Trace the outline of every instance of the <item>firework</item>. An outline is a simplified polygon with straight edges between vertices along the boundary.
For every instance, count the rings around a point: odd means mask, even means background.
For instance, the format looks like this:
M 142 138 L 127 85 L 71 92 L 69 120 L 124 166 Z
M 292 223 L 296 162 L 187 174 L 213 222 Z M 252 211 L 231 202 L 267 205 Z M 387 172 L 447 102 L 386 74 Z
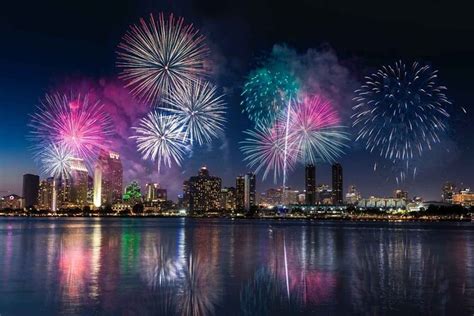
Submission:
M 288 71 L 280 70 L 273 70 L 270 68 L 261 68 L 252 72 L 244 86 L 242 94 L 243 99 L 241 103 L 244 107 L 243 112 L 246 112 L 254 123 L 259 124 L 272 125 L 279 113 L 287 107 L 289 100 L 296 97 L 299 88 L 296 80 Z
M 426 149 L 431 149 L 433 145 L 440 142 L 442 136 L 448 128 L 446 120 L 450 116 L 446 108 L 450 103 L 445 93 L 446 87 L 439 85 L 437 71 L 426 65 L 421 65 L 415 61 L 410 67 L 400 61 L 391 66 L 384 66 L 376 72 L 367 77 L 365 82 L 356 92 L 353 119 L 353 125 L 357 130 L 357 136 L 356 140 L 364 143 L 367 150 L 377 153 L 381 157 L 396 163 L 405 162 L 421 156 Z
M 43 173 L 48 176 L 56 178 L 60 178 L 64 179 L 69 178 L 70 173 L 71 169 L 71 162 L 74 158 L 72 153 L 69 148 L 61 144 L 56 144 L 52 143 L 44 147 L 35 154 L 35 158 L 40 165 Z
M 124 36 L 123 41 L 119 44 L 118 59 L 117 64 L 122 70 L 120 77 L 127 82 L 126 86 L 131 88 L 132 93 L 148 102 L 156 102 L 161 96 L 178 87 L 183 87 L 191 81 L 195 80 L 208 72 L 205 65 L 208 54 L 208 49 L 204 42 L 204 37 L 200 35 L 198 30 L 191 25 L 185 25 L 183 18 L 175 18 L 172 14 L 167 18 L 161 12 L 156 21 L 152 14 L 148 22 L 140 18 L 140 24 L 131 26 Z
M 68 96 L 57 93 L 45 96 L 44 100 L 38 108 L 38 112 L 32 115 L 30 126 L 32 129 L 30 135 L 35 144 L 40 150 L 51 143 L 70 151 L 75 156 L 84 159 L 86 162 L 91 163 L 100 150 L 107 150 L 109 146 L 108 136 L 112 135 L 112 126 L 110 118 L 104 111 L 101 102 L 89 102 L 88 96 Z
M 221 95 L 216 95 L 216 87 L 208 82 L 197 81 L 173 91 L 168 98 L 163 100 L 170 107 L 162 109 L 172 113 L 178 118 L 185 131 L 184 136 L 190 140 L 191 144 L 196 141 L 199 145 L 211 141 L 212 137 L 217 137 L 223 130 L 223 125 L 226 121 L 224 116 L 225 112 L 225 104 Z
M 278 178 L 285 168 L 285 126 L 281 124 L 276 124 L 270 127 L 259 123 L 254 130 L 243 131 L 248 136 L 245 140 L 241 142 L 241 149 L 245 156 L 244 160 L 245 160 L 250 168 L 255 168 L 255 172 L 263 171 L 263 180 L 273 170 L 274 181 L 276 182 Z M 287 165 L 288 169 L 292 169 L 297 155 L 293 154 L 286 156 L 290 158 Z M 294 148 L 291 147 L 289 151 L 294 152 Z
M 294 149 L 298 156 L 298 160 L 304 164 L 308 163 L 325 162 L 332 162 L 344 153 L 344 149 L 349 138 L 349 134 L 344 131 L 344 127 L 340 126 L 340 120 L 331 103 L 320 96 L 305 97 L 302 101 L 297 103 L 293 106 L 289 107 L 289 112 L 280 116 L 280 121 L 287 121 L 287 140 L 289 147 Z
M 136 139 L 138 150 L 143 156 L 143 159 L 150 159 L 157 162 L 159 171 L 162 164 L 171 168 L 172 160 L 179 166 L 187 149 L 187 139 L 182 129 L 179 118 L 174 115 L 166 115 L 154 111 L 149 113 L 146 117 L 141 119 L 139 126 L 133 128 L 138 134 L 130 137 Z

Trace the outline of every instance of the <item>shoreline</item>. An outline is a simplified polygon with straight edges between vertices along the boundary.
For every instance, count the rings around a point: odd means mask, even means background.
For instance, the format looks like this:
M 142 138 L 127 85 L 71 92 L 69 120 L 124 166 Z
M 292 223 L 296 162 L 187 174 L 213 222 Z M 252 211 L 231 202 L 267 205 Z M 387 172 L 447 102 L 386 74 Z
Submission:
M 199 220 L 200 219 L 217 219 L 240 220 L 262 221 L 266 220 L 279 221 L 330 221 L 353 222 L 470 222 L 474 223 L 474 219 L 470 216 L 458 217 L 460 216 L 435 216 L 429 217 L 409 218 L 390 215 L 391 216 L 318 216 L 310 216 L 306 217 L 302 216 L 270 216 L 258 217 L 236 216 L 200 216 L 160 215 L 156 214 L 150 215 L 58 215 L 38 215 L 4 214 L 0 214 L 0 218 L 128 218 L 139 218 L 143 219 L 150 218 L 186 218 Z

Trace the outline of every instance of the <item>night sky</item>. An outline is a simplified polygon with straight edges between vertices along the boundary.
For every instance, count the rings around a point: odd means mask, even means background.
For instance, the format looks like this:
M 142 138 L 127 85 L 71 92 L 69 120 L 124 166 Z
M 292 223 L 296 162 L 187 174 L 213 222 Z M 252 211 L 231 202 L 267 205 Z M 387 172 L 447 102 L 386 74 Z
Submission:
M 30 1 L 10 1 L 0 9 L 0 104 L 2 120 L 0 126 L 0 194 L 20 193 L 23 173 L 39 173 L 28 148 L 32 144 L 26 139 L 29 117 L 44 94 L 64 86 L 99 89 L 120 88 L 121 82 L 117 79 L 116 48 L 128 27 L 151 13 L 172 12 L 198 27 L 205 36 L 212 51 L 213 74 L 212 79 L 226 95 L 228 110 L 225 136 L 209 145 L 194 150 L 181 167 L 175 167 L 158 175 L 152 162 L 143 162 L 135 151 L 133 141 L 127 141 L 124 133 L 117 150 L 122 154 L 126 182 L 137 178 L 143 185 L 146 181 L 159 182 L 170 191 L 169 196 L 175 200 L 184 179 L 196 173 L 200 165 L 207 165 L 211 173 L 222 177 L 224 186 L 235 185 L 235 176 L 248 171 L 238 144 L 244 137 L 243 130 L 252 126 L 240 106 L 242 86 L 246 76 L 275 45 L 284 45 L 302 55 L 311 49 L 331 57 L 330 62 L 346 72 L 343 85 L 356 87 L 369 74 L 383 64 L 390 64 L 400 59 L 407 62 L 420 61 L 431 65 L 439 71 L 441 83 L 448 87 L 448 95 L 455 105 L 466 107 L 468 114 L 454 115 L 447 139 L 431 152 L 426 153 L 417 177 L 397 186 L 409 191 L 410 196 L 420 195 L 427 199 L 439 199 L 442 183 L 447 180 L 466 186 L 473 185 L 474 167 L 472 161 L 474 140 L 473 111 L 471 106 L 474 64 L 474 22 L 469 5 L 451 1 L 290 1 L 280 2 L 274 1 L 85 1 Z M 352 143 L 346 154 L 339 161 L 344 167 L 344 189 L 354 183 L 364 195 L 391 195 L 397 184 L 389 174 L 373 172 L 374 157 L 365 151 L 360 144 Z M 330 183 L 330 164 L 319 164 L 317 168 L 317 183 Z M 303 169 L 300 165 L 290 176 L 289 184 L 296 189 L 303 189 Z M 352 104 L 346 95 L 337 105 L 348 127 Z M 139 119 L 141 111 L 120 111 L 128 125 Z M 258 192 L 273 185 L 271 179 L 257 185 Z M 121 107 L 136 106 L 133 102 L 123 97 Z

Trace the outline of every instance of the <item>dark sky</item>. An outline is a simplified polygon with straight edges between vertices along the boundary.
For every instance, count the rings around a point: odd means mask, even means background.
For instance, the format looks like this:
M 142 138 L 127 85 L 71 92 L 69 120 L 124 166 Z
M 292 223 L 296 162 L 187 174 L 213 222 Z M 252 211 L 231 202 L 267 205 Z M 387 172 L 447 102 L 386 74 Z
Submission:
M 454 117 L 447 141 L 439 148 L 425 155 L 423 166 L 416 179 L 410 179 L 401 185 L 412 195 L 421 195 L 428 199 L 439 199 L 441 184 L 448 179 L 470 187 L 474 173 L 472 161 L 473 149 L 473 133 L 471 101 L 474 95 L 472 88 L 472 73 L 474 69 L 474 23 L 468 2 L 444 1 L 287 1 L 283 2 L 271 1 L 90 1 L 30 1 L 9 1 L 3 4 L 0 13 L 0 104 L 2 119 L 0 127 L 0 191 L 21 193 L 21 175 L 26 172 L 39 173 L 27 148 L 30 144 L 26 140 L 28 116 L 43 95 L 71 78 L 86 78 L 92 82 L 114 81 L 117 75 L 115 50 L 128 26 L 149 13 L 172 12 L 198 27 L 207 37 L 218 70 L 213 80 L 225 91 L 228 108 L 226 136 L 207 147 L 199 149 L 179 168 L 159 179 L 153 179 L 170 188 L 172 196 L 177 194 L 183 180 L 196 172 L 200 165 L 206 164 L 212 173 L 224 177 L 224 185 L 233 185 L 234 177 L 247 170 L 242 160 L 238 142 L 243 139 L 242 131 L 251 126 L 246 116 L 241 114 L 240 95 L 245 75 L 257 65 L 257 60 L 269 52 L 275 44 L 284 44 L 302 54 L 312 48 L 330 47 L 341 63 L 349 70 L 352 80 L 359 81 L 382 64 L 392 63 L 400 59 L 409 62 L 417 60 L 431 65 L 439 70 L 442 83 L 448 87 L 448 96 L 456 105 L 466 107 L 468 115 Z M 370 194 L 389 195 L 397 185 L 387 174 L 374 174 L 372 167 L 374 157 L 365 152 L 360 145 L 354 144 L 340 160 L 344 168 L 346 189 L 349 184 L 356 184 L 365 196 Z M 133 163 L 124 161 L 127 181 L 135 177 L 143 182 L 150 180 L 150 163 L 142 162 L 144 170 L 130 172 Z M 303 174 L 301 166 L 291 174 L 289 183 L 296 188 L 303 188 Z M 318 182 L 330 183 L 330 165 L 321 164 L 318 168 Z M 346 112 L 350 111 L 352 103 L 338 105 Z M 273 181 L 258 184 L 260 190 L 269 187 Z M 134 168 L 141 161 L 136 156 Z

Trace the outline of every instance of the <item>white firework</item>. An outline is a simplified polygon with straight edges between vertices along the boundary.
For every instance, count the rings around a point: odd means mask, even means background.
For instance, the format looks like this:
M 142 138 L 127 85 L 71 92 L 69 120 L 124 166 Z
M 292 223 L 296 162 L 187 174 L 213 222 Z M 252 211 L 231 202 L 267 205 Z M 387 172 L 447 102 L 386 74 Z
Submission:
M 184 155 L 187 151 L 187 139 L 185 134 L 182 130 L 179 118 L 174 115 L 166 115 L 153 111 L 145 117 L 141 119 L 138 127 L 133 127 L 137 134 L 130 137 L 136 139 L 138 151 L 143 155 L 143 159 L 150 159 L 157 162 L 158 166 L 159 171 L 162 164 L 170 168 L 173 161 L 180 166 Z
M 126 81 L 133 94 L 148 102 L 155 102 L 172 90 L 183 86 L 208 74 L 206 63 L 209 51 L 205 43 L 205 39 L 193 25 L 185 25 L 183 18 L 175 18 L 172 14 L 167 18 L 161 12 L 156 21 L 152 14 L 149 21 L 140 18 L 140 25 L 132 25 L 125 35 L 119 46 L 117 67 L 122 68 L 120 77 Z
M 210 142 L 213 137 L 217 137 L 223 131 L 226 120 L 224 116 L 226 107 L 222 95 L 216 94 L 216 87 L 208 82 L 197 81 L 173 91 L 164 101 L 170 107 L 162 109 L 170 112 L 178 117 L 184 129 L 186 137 L 188 137 L 192 145 L 195 141 L 200 145 L 206 142 Z
M 56 144 L 52 143 L 40 149 L 38 148 L 35 158 L 40 165 L 43 173 L 48 176 L 65 179 L 69 178 L 71 169 L 71 162 L 74 158 L 71 150 L 66 145 L 62 144 Z

